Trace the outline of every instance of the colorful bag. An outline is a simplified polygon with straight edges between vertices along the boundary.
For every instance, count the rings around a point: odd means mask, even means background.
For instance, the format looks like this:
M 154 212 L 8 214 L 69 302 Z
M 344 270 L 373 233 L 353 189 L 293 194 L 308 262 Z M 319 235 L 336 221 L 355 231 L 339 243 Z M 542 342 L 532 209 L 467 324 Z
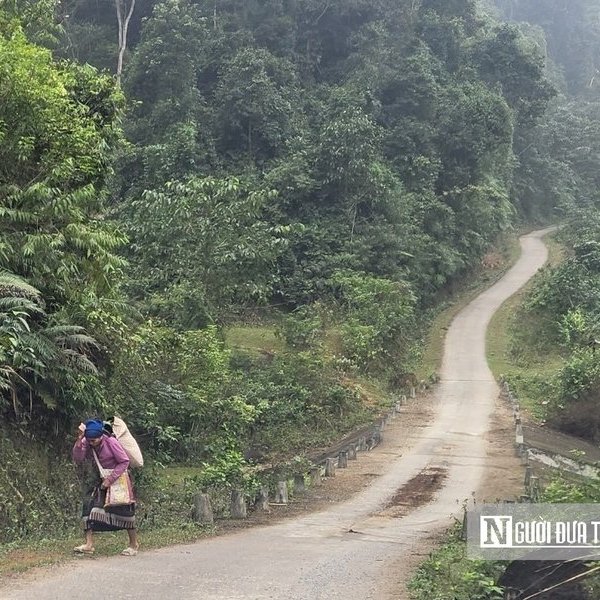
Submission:
M 128 472 L 124 471 L 106 490 L 106 495 L 104 504 L 104 508 L 108 510 L 110 507 L 127 505 L 135 502 L 131 481 Z M 94 457 L 100 476 L 103 480 L 112 474 L 112 470 L 103 468 L 95 451 L 92 450 Z
M 127 505 L 131 504 L 135 501 L 134 498 L 131 483 L 128 472 L 126 470 L 112 485 L 107 488 L 104 508 L 109 509 L 110 507 Z

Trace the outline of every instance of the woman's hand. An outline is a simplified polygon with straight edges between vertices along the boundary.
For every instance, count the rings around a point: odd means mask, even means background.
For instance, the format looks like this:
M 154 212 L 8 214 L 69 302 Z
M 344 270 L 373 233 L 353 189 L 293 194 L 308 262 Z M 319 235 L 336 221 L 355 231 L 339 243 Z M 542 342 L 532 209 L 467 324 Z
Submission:
M 106 478 L 104 479 L 103 480 L 101 486 L 102 489 L 106 489 L 110 487 L 111 483 L 109 483 L 107 478 Z

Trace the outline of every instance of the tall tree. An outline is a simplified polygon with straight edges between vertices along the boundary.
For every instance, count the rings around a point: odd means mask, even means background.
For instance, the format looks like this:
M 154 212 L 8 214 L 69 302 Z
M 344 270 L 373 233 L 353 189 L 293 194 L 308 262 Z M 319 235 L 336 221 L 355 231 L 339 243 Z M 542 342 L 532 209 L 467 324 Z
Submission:
M 115 5 L 117 18 L 118 32 L 118 50 L 116 71 L 117 81 L 120 83 L 123 67 L 123 60 L 127 47 L 129 26 L 135 8 L 136 0 L 115 0 Z

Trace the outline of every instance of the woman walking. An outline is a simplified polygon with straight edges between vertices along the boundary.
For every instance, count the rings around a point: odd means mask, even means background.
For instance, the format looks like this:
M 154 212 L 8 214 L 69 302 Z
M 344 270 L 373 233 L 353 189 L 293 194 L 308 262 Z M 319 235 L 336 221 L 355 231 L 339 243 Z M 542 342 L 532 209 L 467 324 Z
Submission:
M 127 556 L 137 555 L 139 545 L 135 525 L 135 503 L 128 474 L 129 458 L 118 440 L 114 436 L 110 436 L 104 429 L 102 421 L 96 420 L 89 420 L 80 426 L 78 436 L 72 451 L 73 460 L 79 464 L 88 461 L 98 467 L 89 485 L 84 485 L 84 500 L 82 513 L 86 542 L 82 545 L 74 548 L 75 553 L 94 554 L 93 534 L 97 531 L 114 531 L 123 529 L 127 531 L 130 545 L 120 554 Z M 131 500 L 131 503 L 105 507 L 107 491 L 125 472 Z

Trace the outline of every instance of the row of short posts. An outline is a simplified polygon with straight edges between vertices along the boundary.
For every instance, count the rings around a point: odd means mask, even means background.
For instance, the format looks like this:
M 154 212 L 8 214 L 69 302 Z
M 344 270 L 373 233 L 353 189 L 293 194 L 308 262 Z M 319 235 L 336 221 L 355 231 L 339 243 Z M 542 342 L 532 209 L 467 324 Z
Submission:
M 529 451 L 525 443 L 520 410 L 520 405 L 518 400 L 510 388 L 509 383 L 503 380 L 503 386 L 512 409 L 515 426 L 515 443 L 517 451 L 517 455 L 521 458 L 522 463 L 525 467 L 525 473 L 524 482 L 525 494 L 521 496 L 521 501 L 528 502 L 535 502 L 539 501 L 541 494 L 541 488 L 539 478 L 533 474 L 533 469 L 529 460 Z
M 307 473 L 311 488 L 320 485 L 323 477 L 330 478 L 335 477 L 336 469 L 347 469 L 349 461 L 357 460 L 359 452 L 369 451 L 383 441 L 384 432 L 389 420 L 395 419 L 407 401 L 407 395 L 400 395 L 391 409 L 389 414 L 380 419 L 378 423 L 374 425 L 371 434 L 359 437 L 357 441 L 348 446 L 335 457 L 326 458 L 322 465 L 313 465 Z M 276 482 L 276 487 L 273 502 L 270 502 L 269 485 L 261 485 L 254 500 L 254 510 L 269 512 L 271 505 L 287 505 L 289 501 L 288 479 L 281 479 Z M 215 519 L 210 496 L 206 493 L 197 493 L 193 500 L 192 517 L 195 522 L 201 525 L 213 525 Z M 233 488 L 230 495 L 230 516 L 234 519 L 246 519 L 248 513 L 246 498 L 243 490 Z M 306 491 L 306 484 L 305 473 L 293 475 L 294 492 L 302 493 Z M 409 393 L 411 398 L 416 398 L 416 389 L 411 387 Z

